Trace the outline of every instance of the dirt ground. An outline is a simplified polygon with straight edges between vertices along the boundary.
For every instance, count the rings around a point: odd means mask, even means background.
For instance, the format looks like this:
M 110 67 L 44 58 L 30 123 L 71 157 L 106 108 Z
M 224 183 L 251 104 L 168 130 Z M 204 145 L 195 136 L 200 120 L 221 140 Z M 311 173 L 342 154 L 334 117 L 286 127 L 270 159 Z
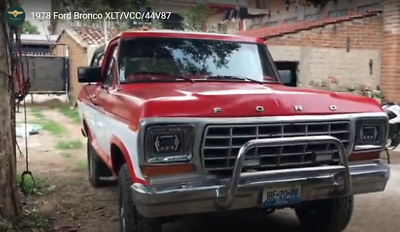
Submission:
M 28 123 L 38 124 L 43 127 L 39 134 L 28 136 L 28 152 L 29 168 L 35 179 L 37 189 L 35 193 L 24 199 L 29 210 L 37 210 L 38 214 L 36 223 L 50 231 L 66 231 L 105 232 L 118 231 L 118 213 L 116 203 L 115 186 L 102 189 L 93 189 L 87 182 L 87 172 L 86 141 L 80 131 L 80 126 L 77 122 L 77 113 L 63 109 L 45 109 L 36 107 L 27 109 Z M 25 156 L 18 158 L 18 172 L 23 172 L 26 167 Z M 19 145 L 23 153 L 25 153 L 25 138 L 17 138 Z M 17 122 L 24 123 L 24 113 L 20 111 L 17 115 Z M 30 179 L 27 179 L 28 187 L 31 187 Z M 49 222 L 44 221 L 47 217 Z
M 38 124 L 43 127 L 39 134 L 28 136 L 29 158 L 29 168 L 32 172 L 37 183 L 35 193 L 23 198 L 27 214 L 32 215 L 33 224 L 37 227 L 36 231 L 87 232 L 110 232 L 119 231 L 116 188 L 111 187 L 95 189 L 90 186 L 87 180 L 87 164 L 85 146 L 86 140 L 81 134 L 76 112 L 64 107 L 49 109 L 31 107 L 27 109 L 28 122 Z M 244 230 L 265 231 L 267 226 L 270 232 L 279 231 L 301 231 L 297 221 L 290 210 L 285 210 L 270 216 L 257 215 L 253 216 L 233 215 L 222 215 L 211 218 L 199 218 L 189 219 L 165 226 L 164 231 L 205 231 L 210 232 L 219 230 L 244 231 Z M 366 219 L 362 216 L 356 216 L 363 221 L 354 221 L 353 226 L 345 232 L 361 231 L 365 232 L 372 231 L 368 225 L 363 226 Z M 21 156 L 18 160 L 18 169 L 20 173 L 25 170 L 25 156 Z M 18 138 L 19 147 L 25 153 L 24 138 Z M 24 113 L 17 113 L 17 122 L 23 122 Z M 358 208 L 358 215 L 366 209 Z M 398 158 L 394 158 L 394 162 L 400 163 Z M 371 211 L 374 207 L 366 210 Z

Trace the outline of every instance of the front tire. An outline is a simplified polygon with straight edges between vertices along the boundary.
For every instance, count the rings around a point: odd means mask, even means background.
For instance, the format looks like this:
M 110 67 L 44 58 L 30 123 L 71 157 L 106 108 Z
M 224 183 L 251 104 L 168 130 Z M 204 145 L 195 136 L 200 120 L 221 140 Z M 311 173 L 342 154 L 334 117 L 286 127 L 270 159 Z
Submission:
M 311 232 L 341 232 L 345 230 L 349 223 L 351 219 L 353 213 L 354 201 L 354 196 L 347 196 L 343 197 L 307 202 L 295 209 L 295 212 L 300 222 L 300 224 Z
M 118 176 L 119 207 L 120 209 L 120 232 L 161 232 L 161 220 L 158 218 L 148 218 L 140 214 L 136 208 L 133 200 L 132 193 L 130 187 L 132 183 L 130 175 L 127 168 L 127 164 L 123 164 L 120 169 Z
M 108 168 L 98 156 L 96 152 L 90 143 L 88 139 L 87 145 L 87 149 L 88 169 L 88 178 L 91 185 L 91 186 L 96 188 L 99 187 L 107 186 L 109 183 L 106 181 L 100 179 L 102 175 L 103 174 L 108 172 Z

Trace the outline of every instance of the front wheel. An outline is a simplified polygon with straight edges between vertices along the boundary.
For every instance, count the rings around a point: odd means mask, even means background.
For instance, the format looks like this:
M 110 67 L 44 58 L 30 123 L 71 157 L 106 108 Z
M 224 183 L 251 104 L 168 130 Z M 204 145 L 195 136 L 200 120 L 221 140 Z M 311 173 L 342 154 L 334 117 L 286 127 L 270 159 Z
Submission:
M 87 142 L 87 150 L 88 170 L 88 178 L 91 185 L 92 186 L 97 188 L 98 187 L 108 186 L 109 182 L 101 180 L 101 178 L 105 173 L 109 172 L 108 168 L 107 167 L 101 159 L 99 158 L 91 144 L 89 140 Z
M 136 208 L 134 204 L 130 187 L 132 183 L 126 164 L 124 164 L 120 169 L 118 176 L 119 207 L 120 209 L 120 232 L 161 232 L 161 222 L 159 218 L 148 218 L 140 214 Z
M 353 214 L 354 200 L 354 196 L 348 196 L 336 198 L 328 199 L 306 202 L 294 210 L 300 222 L 300 224 L 311 232 L 341 232 L 345 230 L 349 223 Z

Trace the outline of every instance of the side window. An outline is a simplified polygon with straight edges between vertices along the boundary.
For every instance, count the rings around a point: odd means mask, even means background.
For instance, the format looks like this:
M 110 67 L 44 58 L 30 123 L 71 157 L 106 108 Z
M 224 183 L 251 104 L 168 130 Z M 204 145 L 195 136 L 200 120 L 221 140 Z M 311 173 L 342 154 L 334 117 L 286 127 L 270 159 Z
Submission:
M 113 47 L 111 52 L 112 52 L 113 55 L 108 59 L 107 58 L 106 75 L 103 83 L 106 85 L 111 85 L 113 81 L 114 73 L 116 66 L 115 60 L 116 58 L 116 54 L 117 50 L 116 47 Z
M 101 66 L 101 62 L 102 62 L 104 55 L 104 53 L 96 53 L 98 54 L 94 54 L 93 58 L 90 64 L 90 66 Z
M 93 56 L 92 60 L 91 61 L 90 66 L 97 66 L 99 54 L 97 53 L 96 52 Z
M 104 57 L 104 53 L 100 53 L 102 54 L 99 54 L 98 59 L 97 57 L 96 64 L 97 66 L 101 66 L 102 64 L 103 59 Z

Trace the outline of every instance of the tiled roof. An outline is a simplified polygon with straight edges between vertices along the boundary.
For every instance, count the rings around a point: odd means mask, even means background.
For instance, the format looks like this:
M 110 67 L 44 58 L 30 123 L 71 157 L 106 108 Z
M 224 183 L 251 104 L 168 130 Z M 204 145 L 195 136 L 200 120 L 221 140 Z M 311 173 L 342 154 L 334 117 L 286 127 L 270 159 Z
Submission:
M 308 30 L 317 27 L 326 26 L 324 25 L 334 24 L 342 22 L 354 20 L 355 19 L 368 17 L 376 15 L 381 12 L 375 11 L 377 12 L 370 12 L 363 14 L 348 15 L 346 16 L 334 18 L 329 18 L 316 21 L 308 22 L 303 21 L 298 23 L 281 25 L 272 27 L 268 27 L 251 30 L 241 31 L 235 34 L 239 35 L 253 37 L 261 38 L 265 38 L 284 35 L 284 34 L 295 33 L 304 30 Z
M 103 28 L 83 27 L 72 27 L 71 29 L 67 29 L 71 31 L 80 41 L 77 42 L 83 42 L 89 45 L 91 45 L 104 44 L 105 36 L 104 30 Z M 114 36 L 118 34 L 119 33 L 115 30 L 109 29 L 107 35 L 108 39 L 110 39 Z

